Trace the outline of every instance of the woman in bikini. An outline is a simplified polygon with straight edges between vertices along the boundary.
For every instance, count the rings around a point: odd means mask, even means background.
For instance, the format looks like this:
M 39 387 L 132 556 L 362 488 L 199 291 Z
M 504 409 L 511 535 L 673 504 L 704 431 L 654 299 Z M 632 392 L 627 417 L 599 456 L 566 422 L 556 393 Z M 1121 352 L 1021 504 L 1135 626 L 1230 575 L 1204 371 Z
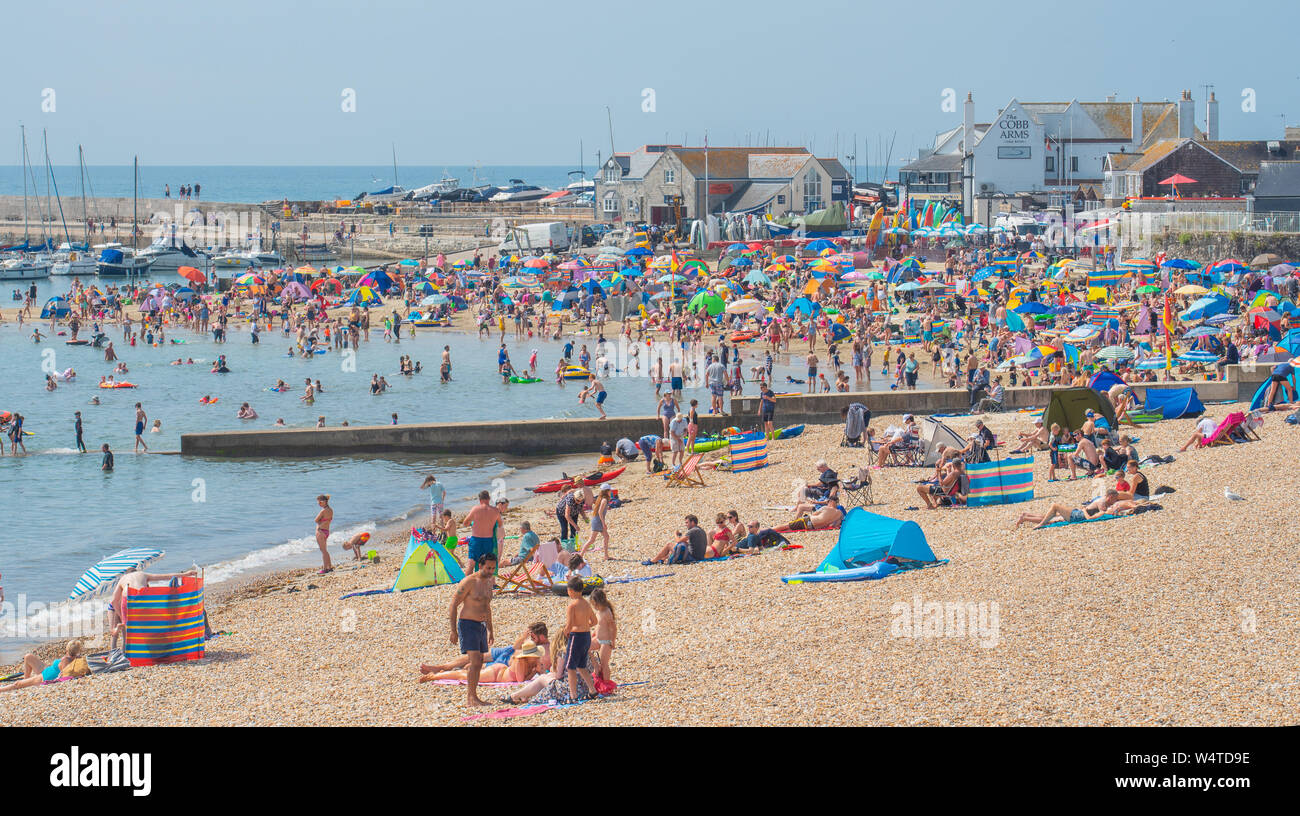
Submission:
M 525 640 L 512 656 L 508 665 L 494 663 L 484 666 L 480 672 L 479 683 L 525 683 L 539 673 L 541 659 L 546 653 L 532 640 Z M 418 680 L 419 683 L 441 680 L 467 681 L 467 670 L 459 669 L 437 673 L 422 673 Z
M 317 497 L 318 504 L 321 509 L 315 517 L 315 537 L 323 559 L 323 567 L 317 574 L 326 574 L 332 571 L 332 565 L 327 546 L 327 542 L 334 513 L 333 509 L 329 505 L 329 494 L 322 494 Z
M 706 558 L 714 558 L 726 556 L 735 550 L 732 540 L 732 534 L 726 523 L 727 519 L 726 515 L 719 513 L 715 518 L 716 529 L 710 534 L 711 542 L 706 549 Z
M 78 641 L 69 641 L 66 647 L 65 656 L 47 665 L 42 659 L 30 653 L 24 656 L 22 663 L 22 678 L 15 682 L 0 686 L 0 692 L 16 690 L 22 688 L 37 686 L 58 680 L 64 670 L 82 655 L 82 643 Z

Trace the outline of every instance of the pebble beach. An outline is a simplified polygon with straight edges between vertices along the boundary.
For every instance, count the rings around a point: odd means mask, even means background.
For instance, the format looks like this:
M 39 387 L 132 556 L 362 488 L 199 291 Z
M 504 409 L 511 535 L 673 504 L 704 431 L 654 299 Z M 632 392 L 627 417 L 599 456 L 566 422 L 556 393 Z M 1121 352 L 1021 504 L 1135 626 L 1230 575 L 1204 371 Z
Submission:
M 624 685 L 612 696 L 535 716 L 468 723 L 464 687 L 416 683 L 418 664 L 451 659 L 447 608 L 455 589 L 446 585 L 411 592 L 340 599 L 346 593 L 391 585 L 407 538 L 403 529 L 381 542 L 379 563 L 339 569 L 323 577 L 310 570 L 275 573 L 209 596 L 208 616 L 216 632 L 202 661 L 142 668 L 3 695 L 0 711 L 10 725 L 917 725 L 1293 725 L 1300 721 L 1300 616 L 1293 604 L 1297 544 L 1290 534 L 1295 430 L 1274 413 L 1264 423 L 1261 442 L 1177 453 L 1194 429 L 1194 420 L 1169 420 L 1138 428 L 1140 453 L 1175 456 L 1173 464 L 1143 468 L 1153 487 L 1174 486 L 1157 513 L 1040 530 L 1012 528 L 1021 511 L 1042 512 L 1054 501 L 1076 506 L 1091 495 L 1088 481 L 1046 482 L 1047 456 L 1035 456 L 1034 501 L 1007 506 L 925 510 L 913 485 L 931 469 L 891 467 L 874 471 L 874 513 L 919 522 L 935 554 L 950 563 L 869 582 L 786 585 L 779 577 L 815 568 L 837 539 L 835 531 L 790 534 L 801 548 L 691 565 L 643 566 L 693 512 L 708 530 L 716 513 L 733 509 L 768 526 L 789 522 L 791 513 L 763 508 L 789 505 L 792 487 L 814 479 L 813 463 L 824 458 L 844 476 L 867 462 L 864 450 L 839 447 L 842 426 L 811 426 L 798 438 L 769 442 L 767 468 L 747 473 L 706 472 L 704 488 L 668 489 L 638 461 L 613 483 L 626 505 L 610 512 L 611 561 L 592 553 L 592 566 L 604 578 L 669 576 L 607 587 L 620 625 L 611 678 Z M 985 605 L 995 636 L 933 635 L 897 624 L 902 610 L 933 602 Z M 530 622 L 545 621 L 555 634 L 563 626 L 565 599 L 538 595 L 493 600 L 497 643 L 512 641 Z M 528 518 L 544 539 L 557 533 L 552 501 L 542 495 L 510 510 L 507 534 Z M 1032 427 L 1029 413 L 986 416 L 987 425 L 1004 440 Z M 973 416 L 947 420 L 960 435 L 973 432 Z M 877 415 L 871 424 L 882 428 L 901 418 Z M 1231 408 L 1214 404 L 1207 415 L 1220 419 Z M 1246 500 L 1227 500 L 1225 486 Z

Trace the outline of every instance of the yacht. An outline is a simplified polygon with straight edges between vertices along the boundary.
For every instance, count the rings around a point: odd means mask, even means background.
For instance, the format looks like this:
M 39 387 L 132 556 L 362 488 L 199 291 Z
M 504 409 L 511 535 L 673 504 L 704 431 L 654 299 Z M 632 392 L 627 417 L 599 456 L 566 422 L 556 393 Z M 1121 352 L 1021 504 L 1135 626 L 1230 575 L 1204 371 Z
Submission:
M 94 255 L 86 245 L 63 242 L 50 257 L 51 262 L 50 275 L 55 276 L 91 276 L 97 274 L 97 264 Z
M 326 243 L 307 244 L 303 243 L 296 247 L 298 262 L 313 265 L 327 264 L 337 260 L 337 254 Z
M 490 201 L 499 203 L 503 202 L 516 203 L 534 201 L 550 195 L 553 191 L 536 186 L 527 184 L 520 179 L 510 179 L 510 186 L 491 196 Z
M 212 261 L 213 267 L 217 270 L 241 270 L 251 268 L 280 268 L 285 266 L 285 258 L 278 252 L 274 251 L 250 250 L 231 251 L 217 256 Z
M 459 189 L 460 185 L 459 179 L 450 177 L 444 169 L 444 175 L 440 181 L 411 191 L 409 198 L 415 201 L 425 201 L 439 199 Z
M 142 276 L 148 272 L 152 261 L 137 254 L 134 249 L 123 247 L 120 243 L 115 242 L 96 246 L 95 249 L 99 250 L 99 259 L 96 265 L 98 275 L 108 277 L 131 277 Z
M 10 281 L 19 280 L 30 280 L 48 277 L 50 273 L 51 265 L 47 260 L 33 259 L 20 255 L 3 260 L 0 264 L 0 280 Z
M 213 259 L 210 254 L 190 248 L 184 241 L 175 238 L 161 237 L 139 253 L 140 257 L 151 259 L 151 269 L 159 271 L 174 271 L 183 266 L 190 266 L 206 273 L 213 268 Z

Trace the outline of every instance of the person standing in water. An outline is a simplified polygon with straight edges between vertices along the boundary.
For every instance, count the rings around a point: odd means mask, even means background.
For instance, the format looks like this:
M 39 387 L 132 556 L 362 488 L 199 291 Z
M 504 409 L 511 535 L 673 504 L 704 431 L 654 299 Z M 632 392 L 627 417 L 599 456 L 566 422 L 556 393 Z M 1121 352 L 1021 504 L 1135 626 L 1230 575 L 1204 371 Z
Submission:
M 135 427 L 135 447 L 134 452 L 139 453 L 142 446 L 145 452 L 148 452 L 148 448 L 142 437 L 147 423 L 147 415 L 139 401 L 135 405 L 136 418 Z
M 333 509 L 329 505 L 330 495 L 322 494 L 317 497 L 318 504 L 321 509 L 315 517 L 315 537 L 323 558 L 323 568 L 317 572 L 323 575 L 332 571 L 332 564 L 327 547 L 327 542 L 334 513 Z
M 74 413 L 75 423 L 74 421 L 76 448 L 81 454 L 86 452 L 83 436 L 83 425 L 81 411 L 76 411 Z

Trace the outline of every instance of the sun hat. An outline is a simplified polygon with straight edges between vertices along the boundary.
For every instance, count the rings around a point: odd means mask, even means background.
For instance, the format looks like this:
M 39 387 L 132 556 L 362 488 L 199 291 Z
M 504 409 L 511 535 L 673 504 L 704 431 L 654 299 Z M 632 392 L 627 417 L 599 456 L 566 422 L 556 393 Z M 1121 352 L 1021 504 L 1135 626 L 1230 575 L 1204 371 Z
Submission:
M 532 640 L 528 639 L 521 644 L 521 647 L 514 652 L 513 657 L 520 658 L 541 658 L 544 654 L 543 650 Z

